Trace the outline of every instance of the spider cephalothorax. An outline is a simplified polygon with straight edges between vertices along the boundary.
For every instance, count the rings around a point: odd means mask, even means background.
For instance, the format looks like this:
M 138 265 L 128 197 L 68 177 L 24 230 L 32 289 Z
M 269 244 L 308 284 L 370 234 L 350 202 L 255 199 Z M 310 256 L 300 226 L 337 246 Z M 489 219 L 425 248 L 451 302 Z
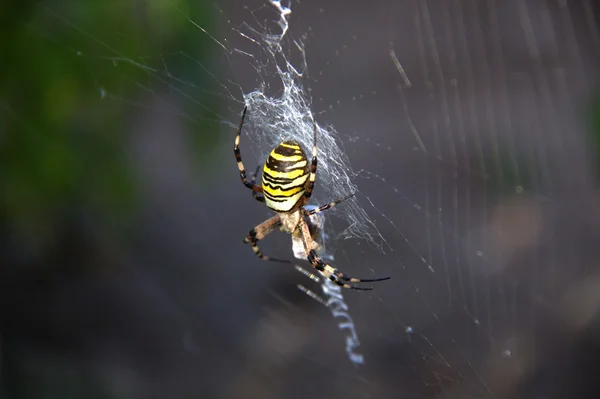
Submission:
M 313 191 L 316 177 L 317 163 L 317 128 L 313 118 L 314 141 L 312 151 L 312 160 L 310 164 L 306 155 L 300 144 L 295 141 L 284 141 L 271 151 L 263 167 L 262 180 L 262 186 L 256 186 L 255 181 L 258 168 L 250 182 L 247 178 L 239 149 L 241 133 L 247 109 L 245 106 L 242 114 L 234 145 L 234 152 L 243 185 L 251 189 L 255 199 L 266 203 L 267 207 L 276 212 L 274 216 L 252 229 L 245 238 L 243 242 L 250 243 L 255 254 L 262 259 L 289 263 L 290 262 L 267 257 L 262 254 L 256 243 L 277 228 L 302 239 L 308 262 L 340 287 L 365 290 L 371 288 L 359 288 L 347 283 L 372 282 L 390 279 L 389 277 L 373 279 L 361 279 L 348 276 L 324 262 L 316 253 L 318 246 L 313 238 L 307 221 L 309 216 L 326 210 L 344 201 L 347 197 L 310 210 L 304 208 Z

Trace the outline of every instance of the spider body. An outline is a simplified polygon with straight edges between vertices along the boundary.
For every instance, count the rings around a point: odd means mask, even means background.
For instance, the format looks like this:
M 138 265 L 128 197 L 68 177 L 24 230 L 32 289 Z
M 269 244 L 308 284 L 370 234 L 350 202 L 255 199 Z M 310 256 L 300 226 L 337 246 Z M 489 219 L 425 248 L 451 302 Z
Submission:
M 310 165 L 306 154 L 298 142 L 294 141 L 284 141 L 272 150 L 266 160 L 263 169 L 261 187 L 255 184 L 258 167 L 250 182 L 247 178 L 239 149 L 241 133 L 247 109 L 246 106 L 242 113 L 241 119 L 234 143 L 234 152 L 242 183 L 251 190 L 255 199 L 265 204 L 277 214 L 250 230 L 243 242 L 250 244 L 255 254 L 261 259 L 288 263 L 292 262 L 267 257 L 263 255 L 256 243 L 277 228 L 301 240 L 303 244 L 307 259 L 314 268 L 318 270 L 339 286 L 346 288 L 361 290 L 368 290 L 372 288 L 362 288 L 354 286 L 347 283 L 374 282 L 390 279 L 388 277 L 373 279 L 361 279 L 347 276 L 322 260 L 315 251 L 320 248 L 314 237 L 316 231 L 311 231 L 310 216 L 329 209 L 351 197 L 344 198 L 310 210 L 304 208 L 312 193 L 316 178 L 317 162 L 317 128 L 313 118 L 314 141 L 312 152 L 312 158 Z
M 302 201 L 305 195 L 308 181 L 309 183 L 310 170 L 309 163 L 305 153 L 299 144 L 294 141 L 284 141 L 271 151 L 263 167 L 262 180 L 262 188 L 266 205 L 275 212 L 289 212 L 302 206 L 305 201 Z

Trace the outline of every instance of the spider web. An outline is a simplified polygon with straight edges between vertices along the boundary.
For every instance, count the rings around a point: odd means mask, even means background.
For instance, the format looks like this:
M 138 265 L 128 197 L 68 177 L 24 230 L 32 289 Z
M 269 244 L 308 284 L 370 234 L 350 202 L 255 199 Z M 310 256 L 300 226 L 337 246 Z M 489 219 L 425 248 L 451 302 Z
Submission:
M 593 335 L 598 305 L 597 247 L 598 207 L 584 112 L 597 80 L 600 40 L 596 6 L 590 1 L 461 0 L 442 2 L 411 0 L 350 5 L 346 2 L 266 2 L 256 1 L 211 2 L 206 8 L 184 1 L 142 2 L 156 36 L 139 27 L 138 46 L 131 48 L 92 26 L 93 15 L 72 13 L 63 2 L 42 2 L 36 6 L 36 18 L 20 22 L 42 42 L 82 63 L 89 74 L 89 96 L 130 113 L 128 154 L 139 176 L 143 218 L 136 277 L 120 288 L 127 292 L 143 292 L 141 310 L 154 306 L 164 310 L 147 327 L 166 332 L 157 338 L 155 370 L 138 369 L 144 357 L 126 350 L 128 359 L 92 357 L 91 375 L 117 397 L 182 396 L 205 391 L 221 397 L 289 397 L 492 398 L 589 396 L 594 379 L 585 375 L 585 351 L 598 347 Z M 319 166 L 313 204 L 319 205 L 355 192 L 357 197 L 325 213 L 328 258 L 345 274 L 362 277 L 393 276 L 369 292 L 345 292 L 340 306 L 346 311 L 356 339 L 360 361 L 348 361 L 348 343 L 317 296 L 327 302 L 329 293 L 290 268 L 260 263 L 239 238 L 270 215 L 240 183 L 231 148 L 243 104 L 249 107 L 240 148 L 248 175 L 279 142 L 293 137 L 310 153 L 313 137 L 312 116 L 318 124 Z M 265 254 L 290 259 L 290 237 L 274 234 L 260 244 Z M 178 26 L 193 43 L 173 43 L 167 35 Z M 115 21 L 116 32 L 133 24 L 134 16 Z M 178 355 L 166 356 L 172 346 L 183 349 Z M 128 370 L 126 384 L 117 376 Z M 199 146 L 193 140 L 205 134 Z M 117 73 L 118 83 L 107 78 Z

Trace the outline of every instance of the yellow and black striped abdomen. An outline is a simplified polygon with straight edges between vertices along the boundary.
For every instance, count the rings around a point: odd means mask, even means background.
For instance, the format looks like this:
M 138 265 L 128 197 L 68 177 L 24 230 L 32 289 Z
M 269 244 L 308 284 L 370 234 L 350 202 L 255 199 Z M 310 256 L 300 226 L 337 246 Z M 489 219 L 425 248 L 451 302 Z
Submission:
M 294 141 L 285 141 L 280 144 L 270 153 L 264 165 L 262 177 L 262 186 L 266 204 L 271 209 L 277 212 L 286 212 L 292 210 L 305 193 L 306 184 L 310 174 L 310 168 L 308 160 L 304 152 L 298 143 Z

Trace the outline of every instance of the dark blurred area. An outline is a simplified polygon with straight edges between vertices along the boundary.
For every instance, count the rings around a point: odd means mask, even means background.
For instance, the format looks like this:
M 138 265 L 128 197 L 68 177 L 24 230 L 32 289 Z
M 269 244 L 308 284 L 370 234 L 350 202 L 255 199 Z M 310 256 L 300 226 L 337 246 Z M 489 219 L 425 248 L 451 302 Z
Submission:
M 237 33 L 244 21 L 262 27 L 261 1 L 124 0 L 94 1 L 3 2 L 0 14 L 0 398 L 410 398 L 600 398 L 597 371 L 600 367 L 600 214 L 598 186 L 600 167 L 600 8 L 595 1 L 458 0 L 445 2 L 412 0 L 377 3 L 293 2 L 289 37 L 307 39 L 308 85 L 318 122 L 335 126 L 355 168 L 367 170 L 380 177 L 359 181 L 359 189 L 376 205 L 374 219 L 392 249 L 384 254 L 366 245 L 338 241 L 336 258 L 348 275 L 365 275 L 367 270 L 394 277 L 371 293 L 345 292 L 367 363 L 355 368 L 345 356 L 343 337 L 329 311 L 295 288 L 302 276 L 289 267 L 261 263 L 241 241 L 247 231 L 270 215 L 241 185 L 231 149 L 244 94 L 256 88 L 256 70 L 223 49 L 241 48 L 248 42 Z M 277 257 L 291 256 L 289 238 L 279 235 L 265 243 L 265 251 Z M 401 61 L 408 85 L 390 58 L 390 48 Z M 414 127 L 427 152 L 415 145 Z M 247 168 L 252 171 L 256 160 L 247 154 Z

